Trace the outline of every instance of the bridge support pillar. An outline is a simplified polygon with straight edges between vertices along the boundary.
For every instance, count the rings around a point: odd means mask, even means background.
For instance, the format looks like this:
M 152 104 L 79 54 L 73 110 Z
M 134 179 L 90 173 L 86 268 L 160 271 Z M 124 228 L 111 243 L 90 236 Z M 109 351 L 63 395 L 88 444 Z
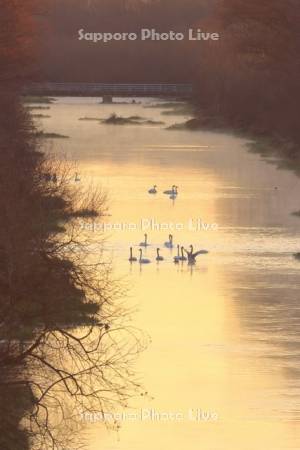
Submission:
M 113 103 L 113 99 L 112 95 L 103 95 L 102 102 L 104 104 L 111 104 Z

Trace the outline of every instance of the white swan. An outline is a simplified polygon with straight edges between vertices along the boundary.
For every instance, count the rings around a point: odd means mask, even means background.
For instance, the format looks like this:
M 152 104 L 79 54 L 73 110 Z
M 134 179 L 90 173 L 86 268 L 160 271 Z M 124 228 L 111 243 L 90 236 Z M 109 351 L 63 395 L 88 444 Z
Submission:
M 173 191 L 169 198 L 173 200 L 175 200 L 177 198 L 178 192 L 178 188 L 179 187 L 175 186 Z
M 160 250 L 161 249 L 157 248 L 157 254 L 156 261 L 163 261 L 164 260 L 163 256 L 160 255 Z
M 139 261 L 140 264 L 148 264 L 152 262 L 149 259 L 145 258 L 142 257 L 142 249 L 139 249 L 140 254 Z
M 149 246 L 148 241 L 147 242 L 148 237 L 146 233 L 144 236 L 144 239 L 145 237 L 144 241 L 139 244 L 141 247 L 145 247 Z
M 209 252 L 206 250 L 201 250 L 194 253 L 193 251 L 193 247 L 194 246 L 190 245 L 190 251 L 188 251 L 185 249 L 184 249 L 187 255 L 188 263 L 189 264 L 195 264 L 196 262 L 196 257 L 199 255 L 203 254 L 207 254 Z
M 177 245 L 177 256 L 174 256 L 174 262 L 177 263 L 180 261 L 186 261 L 188 257 L 184 256 L 184 247 L 181 247 L 181 251 L 179 254 L 179 245 Z
M 184 248 L 182 245 L 181 249 L 181 253 L 179 250 L 180 246 L 178 244 L 177 249 L 177 256 L 174 257 L 174 262 L 177 263 L 181 261 L 186 261 L 188 257 L 184 256 Z
M 133 250 L 131 246 L 130 248 L 130 254 L 129 261 L 132 262 L 136 262 L 137 260 L 137 258 L 133 256 Z
M 173 248 L 173 235 L 170 234 L 169 237 L 169 241 L 165 242 L 164 245 L 165 247 L 169 248 Z
M 184 254 L 184 248 L 182 245 L 181 250 L 181 254 L 180 261 L 186 261 L 187 259 L 186 255 L 185 257 Z
M 171 190 L 167 190 L 163 192 L 164 194 L 171 195 L 174 193 L 176 186 L 174 185 L 172 185 L 172 189 Z
M 158 185 L 154 185 L 153 188 L 149 189 L 148 192 L 150 194 L 156 194 L 157 192 L 157 188 L 156 190 L 157 186 Z
M 181 246 L 177 245 L 177 256 L 174 257 L 173 260 L 174 258 L 174 263 L 178 263 L 180 260 L 180 247 Z

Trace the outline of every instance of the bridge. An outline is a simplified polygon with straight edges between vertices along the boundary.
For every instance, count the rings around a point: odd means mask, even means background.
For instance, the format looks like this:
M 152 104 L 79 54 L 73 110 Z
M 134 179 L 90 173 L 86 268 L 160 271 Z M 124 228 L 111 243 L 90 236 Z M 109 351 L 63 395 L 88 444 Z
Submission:
M 95 83 L 61 83 L 47 82 L 45 83 L 33 83 L 25 88 L 24 93 L 26 95 L 34 95 L 39 96 L 43 95 L 54 96 L 87 96 L 112 98 L 113 97 L 151 97 L 155 96 L 170 97 L 191 97 L 193 92 L 193 88 L 191 84 L 170 84 L 166 83 L 146 84 L 117 84 Z

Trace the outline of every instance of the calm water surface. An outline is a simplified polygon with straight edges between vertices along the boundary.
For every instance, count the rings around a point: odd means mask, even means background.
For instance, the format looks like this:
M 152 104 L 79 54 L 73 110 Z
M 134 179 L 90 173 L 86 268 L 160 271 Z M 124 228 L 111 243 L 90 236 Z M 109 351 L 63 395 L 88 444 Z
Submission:
M 53 141 L 53 149 L 77 162 L 82 184 L 99 184 L 108 191 L 111 216 L 107 218 L 107 224 L 135 224 L 136 230 L 111 231 L 104 250 L 112 256 L 116 272 L 129 280 L 131 288 L 129 301 L 138 307 L 134 323 L 151 335 L 151 344 L 138 360 L 137 369 L 150 395 L 133 401 L 133 410 L 138 414 L 141 408 L 182 414 L 183 420 L 125 420 L 119 432 L 108 431 L 100 424 L 93 425 L 88 434 L 88 450 L 200 450 L 300 450 L 300 348 L 299 263 L 293 257 L 293 253 L 300 250 L 300 221 L 290 213 L 299 209 L 300 180 L 290 172 L 277 170 L 275 164 L 268 164 L 257 155 L 248 153 L 245 140 L 229 135 L 206 132 L 168 131 L 165 126 L 186 120 L 184 116 L 162 114 L 165 109 L 144 107 L 159 100 L 139 100 L 141 104 L 100 105 L 97 99 L 60 98 L 49 110 L 50 118 L 42 120 L 41 124 L 46 131 L 69 135 L 70 139 Z M 207 249 L 211 253 L 199 257 L 195 266 L 173 263 L 174 250 L 163 248 L 170 230 L 151 229 L 150 220 L 157 224 L 179 224 L 180 229 L 172 231 L 175 244 Z M 149 119 L 166 121 L 166 125 L 154 126 L 122 126 L 104 125 L 94 121 L 78 121 L 82 117 L 107 118 L 113 111 L 123 116 L 139 115 Z M 141 226 L 142 218 L 149 227 L 147 231 L 150 245 L 143 254 L 153 262 L 146 266 L 128 263 L 129 246 L 133 246 L 136 257 L 144 232 Z M 187 413 L 190 409 L 217 414 L 217 420 L 192 420 Z M 179 196 L 174 202 L 160 192 L 174 184 L 179 185 Z M 192 219 L 194 226 L 198 218 L 202 224 L 215 224 L 213 230 L 194 230 L 188 225 Z M 97 252 L 97 240 L 102 235 L 95 225 L 93 251 Z M 157 246 L 166 260 L 158 264 L 155 260 Z M 156 196 L 148 195 L 147 190 L 157 183 L 159 192 Z

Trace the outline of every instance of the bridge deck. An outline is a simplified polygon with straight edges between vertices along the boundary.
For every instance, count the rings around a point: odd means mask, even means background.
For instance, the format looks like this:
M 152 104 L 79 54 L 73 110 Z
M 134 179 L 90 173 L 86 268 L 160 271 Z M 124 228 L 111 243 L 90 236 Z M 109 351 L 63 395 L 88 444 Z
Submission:
M 119 84 L 97 83 L 53 83 L 33 83 L 26 88 L 24 93 L 28 95 L 49 95 L 58 96 L 62 95 L 101 96 L 107 95 L 112 96 L 191 96 L 193 91 L 192 85 L 188 84 L 169 84 L 165 83 L 149 84 Z

